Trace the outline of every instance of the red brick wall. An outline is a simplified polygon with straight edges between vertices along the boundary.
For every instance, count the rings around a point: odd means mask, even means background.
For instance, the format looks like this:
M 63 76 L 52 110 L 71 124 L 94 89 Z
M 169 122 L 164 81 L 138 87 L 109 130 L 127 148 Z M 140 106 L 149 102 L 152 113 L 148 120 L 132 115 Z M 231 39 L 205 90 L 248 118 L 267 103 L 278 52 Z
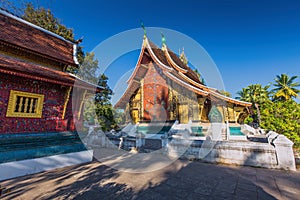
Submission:
M 169 119 L 169 112 L 167 111 L 168 107 L 168 86 L 166 82 L 166 78 L 161 77 L 163 76 L 158 67 L 154 67 L 153 64 L 149 64 L 149 68 L 144 78 L 144 84 L 143 88 L 144 92 L 144 99 L 143 103 L 144 111 L 144 120 L 148 120 L 163 121 Z
M 53 84 L 40 81 L 36 81 L 19 77 L 2 74 L 0 72 L 0 133 L 11 133 L 34 132 L 45 132 L 60 131 L 64 131 L 72 129 L 71 120 L 72 122 L 72 99 L 70 98 L 66 111 L 65 120 L 61 120 L 63 109 L 65 93 L 68 88 Z M 28 118 L 6 117 L 7 107 L 9 98 L 10 90 L 14 90 L 35 93 L 40 94 L 44 94 L 44 102 L 43 107 L 42 118 Z

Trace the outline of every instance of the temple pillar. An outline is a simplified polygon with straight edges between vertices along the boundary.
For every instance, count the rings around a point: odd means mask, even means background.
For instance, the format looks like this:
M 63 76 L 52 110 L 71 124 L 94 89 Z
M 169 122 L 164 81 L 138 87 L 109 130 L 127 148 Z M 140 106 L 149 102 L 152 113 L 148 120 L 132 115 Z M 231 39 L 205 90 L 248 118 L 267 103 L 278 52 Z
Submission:
M 171 88 L 169 86 L 168 90 L 169 90 L 168 94 L 169 93 L 168 99 L 168 103 L 169 107 L 168 109 L 170 120 L 174 120 L 175 118 L 174 112 L 175 108 L 174 107 L 173 96 L 173 92 Z
M 201 121 L 202 120 L 202 116 L 204 107 L 204 104 L 206 100 L 206 98 L 198 98 L 199 112 L 199 120 Z
M 234 109 L 235 123 L 238 123 L 238 119 L 241 113 L 243 112 L 244 108 L 245 107 L 234 107 L 233 111 Z
M 128 123 L 132 121 L 130 113 L 130 105 L 131 104 L 127 103 L 124 111 L 125 115 L 125 119 L 126 123 Z
M 143 78 L 140 82 L 141 84 L 140 89 L 141 87 L 140 92 L 140 120 L 143 120 L 144 118 L 144 80 Z

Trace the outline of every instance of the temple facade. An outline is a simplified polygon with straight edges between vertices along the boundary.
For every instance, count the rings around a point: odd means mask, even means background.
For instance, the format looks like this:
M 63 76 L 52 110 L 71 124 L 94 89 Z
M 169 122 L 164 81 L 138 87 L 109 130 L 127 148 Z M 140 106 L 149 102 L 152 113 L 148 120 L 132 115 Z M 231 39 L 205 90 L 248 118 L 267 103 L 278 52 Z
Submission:
M 93 91 L 95 87 L 71 74 L 66 72 L 66 69 L 71 66 L 77 68 L 78 64 L 76 56 L 77 44 L 76 44 L 48 31 L 30 23 L 5 11 L 0 10 L 0 111 L 0 133 L 25 133 L 44 132 L 75 131 L 75 122 L 82 121 L 82 114 L 83 100 L 88 91 Z M 72 91 L 77 91 L 77 98 L 72 100 Z M 73 86 L 76 80 L 76 87 Z
M 244 119 L 249 115 L 251 103 L 241 101 L 222 95 L 217 89 L 206 86 L 200 79 L 199 75 L 188 66 L 188 63 L 183 53 L 179 56 L 170 50 L 164 42 L 161 49 L 154 44 L 144 35 L 143 43 L 136 67 L 128 81 L 128 86 L 126 90 L 114 107 L 124 109 L 127 117 L 126 121 L 136 123 L 140 122 L 177 120 L 184 125 L 190 121 L 206 123 L 215 122 L 243 123 Z

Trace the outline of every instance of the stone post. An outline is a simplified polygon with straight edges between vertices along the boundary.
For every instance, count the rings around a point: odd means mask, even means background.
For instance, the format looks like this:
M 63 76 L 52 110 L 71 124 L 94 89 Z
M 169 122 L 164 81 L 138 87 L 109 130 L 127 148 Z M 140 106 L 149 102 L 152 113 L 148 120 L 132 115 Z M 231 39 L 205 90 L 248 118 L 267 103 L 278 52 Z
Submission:
M 226 124 L 226 140 L 228 141 L 230 138 L 230 132 L 229 123 L 227 119 Z
M 124 143 L 125 137 L 122 136 L 120 139 L 119 145 L 119 149 L 123 149 L 121 148 L 124 147 Z
M 281 135 L 279 134 L 273 141 L 273 143 L 275 147 L 277 157 L 279 168 L 281 168 L 287 170 L 291 170 L 295 171 L 296 169 L 295 160 L 293 150 L 293 142 L 283 135 Z
M 275 132 L 271 131 L 266 135 L 268 139 L 268 142 L 271 144 L 273 144 L 273 142 L 277 137 L 279 134 Z
M 136 136 L 136 148 L 139 148 L 143 146 L 144 144 L 145 146 L 145 138 L 144 134 L 140 133 L 137 133 Z
M 167 150 L 168 140 L 168 136 L 166 134 L 162 136 L 161 137 L 162 149 L 165 150 Z

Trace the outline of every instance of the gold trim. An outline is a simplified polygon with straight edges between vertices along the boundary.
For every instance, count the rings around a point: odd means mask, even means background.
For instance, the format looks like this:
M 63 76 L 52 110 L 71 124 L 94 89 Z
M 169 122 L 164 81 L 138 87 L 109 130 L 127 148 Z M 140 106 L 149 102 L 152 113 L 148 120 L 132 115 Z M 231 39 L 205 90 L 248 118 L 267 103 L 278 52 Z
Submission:
M 81 113 L 83 105 L 87 91 L 88 90 L 84 90 L 82 97 L 82 100 L 81 100 L 79 109 L 77 118 L 78 118 L 79 121 L 80 119 Z
M 142 79 L 141 82 L 141 119 L 145 118 L 144 117 L 144 87 L 143 89 L 144 85 L 144 79 Z
M 44 95 L 40 94 L 31 93 L 27 92 L 23 92 L 19 91 L 11 90 L 10 93 L 8 105 L 7 110 L 6 117 L 14 117 L 33 118 L 41 118 L 42 116 L 42 112 L 44 99 Z M 17 102 L 17 99 L 18 95 L 23 103 L 24 99 L 25 99 L 25 103 L 24 106 L 25 106 L 24 110 L 27 110 L 29 98 L 36 99 L 37 99 L 37 101 L 34 108 L 35 112 L 33 113 L 22 113 L 21 110 L 22 110 L 21 107 L 19 107 L 17 112 L 15 112 L 15 110 Z M 33 103 L 32 99 L 30 105 L 30 110 L 34 109 L 33 108 Z M 21 103 L 21 102 L 19 103 L 20 105 Z
M 62 119 L 66 118 L 65 117 L 66 109 L 70 96 L 70 93 L 72 88 L 71 86 L 67 89 L 67 93 L 65 95 L 64 110 L 63 108 Z

